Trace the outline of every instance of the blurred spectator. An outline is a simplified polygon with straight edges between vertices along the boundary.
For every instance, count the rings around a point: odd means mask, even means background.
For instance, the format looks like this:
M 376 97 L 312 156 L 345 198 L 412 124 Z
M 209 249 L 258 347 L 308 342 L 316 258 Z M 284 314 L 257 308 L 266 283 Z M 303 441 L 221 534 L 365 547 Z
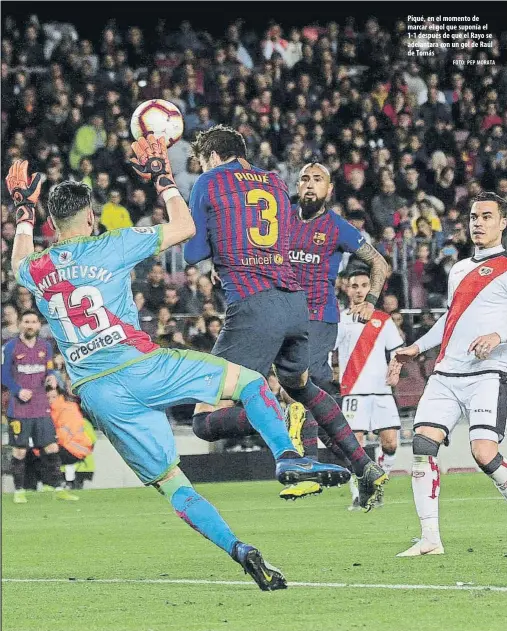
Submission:
M 188 265 L 185 269 L 185 282 L 178 292 L 183 311 L 185 313 L 196 315 L 200 314 L 201 306 L 201 302 L 198 293 L 198 283 L 199 273 L 198 268 L 194 265 Z
M 393 264 L 392 257 L 388 255 L 383 255 L 388 265 L 388 269 L 386 281 L 383 289 L 383 293 L 389 295 L 394 295 L 397 299 L 399 308 L 405 308 L 405 303 L 402 274 L 393 271 Z
M 10 339 L 19 335 L 19 319 L 18 312 L 13 304 L 4 304 L 2 310 L 2 325 L 1 334 L 2 342 L 4 343 Z
M 194 337 L 192 341 L 192 344 L 195 349 L 204 352 L 210 352 L 213 348 L 222 327 L 221 319 L 217 316 L 210 316 L 205 318 L 205 332 Z
M 121 205 L 121 196 L 120 192 L 116 190 L 111 190 L 109 197 L 109 202 L 103 206 L 100 221 L 107 230 L 112 230 L 122 228 L 132 227 L 134 225 L 127 209 Z
M 371 208 L 372 214 L 379 234 L 383 228 L 394 225 L 394 214 L 398 209 L 406 204 L 406 200 L 396 193 L 396 186 L 392 180 L 388 179 L 381 184 L 381 192 L 373 198 Z
M 396 296 L 392 294 L 385 294 L 382 301 L 382 310 L 389 314 L 399 310 L 398 300 Z
M 197 284 L 199 295 L 199 299 L 201 302 L 201 312 L 205 302 L 206 303 L 212 303 L 215 312 L 220 313 L 225 313 L 226 308 L 225 301 L 221 292 L 216 290 L 208 276 L 203 275 L 198 278 Z
M 188 158 L 185 171 L 175 176 L 175 181 L 182 196 L 188 203 L 191 191 L 201 172 L 201 168 L 198 160 L 194 157 Z
M 146 307 L 146 301 L 144 293 L 139 291 L 134 294 L 134 300 L 138 313 L 140 327 L 142 331 L 153 337 L 155 336 L 157 328 L 157 321 L 153 312 Z
M 141 285 L 136 284 L 136 288 L 142 288 L 142 291 L 145 297 L 146 308 L 156 314 L 164 302 L 166 289 L 164 268 L 160 263 L 156 263 L 152 267 L 147 277 L 146 282 Z
M 104 123 L 103 118 L 97 114 L 92 116 L 89 123 L 82 126 L 78 129 L 74 138 L 69 158 L 70 167 L 76 171 L 82 157 L 93 156 L 100 148 L 105 146 L 107 134 L 104 128 Z

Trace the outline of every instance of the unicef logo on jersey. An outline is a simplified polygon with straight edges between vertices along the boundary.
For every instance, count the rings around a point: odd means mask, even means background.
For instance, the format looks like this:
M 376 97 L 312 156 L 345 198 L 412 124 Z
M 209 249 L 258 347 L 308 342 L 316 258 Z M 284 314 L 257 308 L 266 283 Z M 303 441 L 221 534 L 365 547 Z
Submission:
M 72 257 L 72 253 L 69 251 L 63 251 L 58 254 L 58 261 L 56 266 L 59 267 L 64 267 L 69 265 L 73 263 Z

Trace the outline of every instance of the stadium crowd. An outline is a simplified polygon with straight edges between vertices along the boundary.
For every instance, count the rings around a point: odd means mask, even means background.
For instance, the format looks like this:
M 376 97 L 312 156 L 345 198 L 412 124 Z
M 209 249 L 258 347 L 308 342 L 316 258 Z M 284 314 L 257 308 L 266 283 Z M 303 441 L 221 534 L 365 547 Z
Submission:
M 249 32 L 240 21 L 229 24 L 219 40 L 183 21 L 178 30 L 170 30 L 162 18 L 150 37 L 135 25 L 123 32 L 113 23 L 107 24 L 97 42 L 81 38 L 76 25 L 39 22 L 35 15 L 23 23 L 4 17 L 2 48 L 2 182 L 14 158 L 29 159 L 31 171 L 43 172 L 44 181 L 35 234 L 38 249 L 42 250 L 55 239 L 43 206 L 52 187 L 66 178 L 85 182 L 92 188 L 97 233 L 120 227 L 155 225 L 164 221 L 163 206 L 150 188 L 142 185 L 128 164 L 132 155 L 129 116 L 141 101 L 158 97 L 177 103 L 185 118 L 185 137 L 168 151 L 177 184 L 186 200 L 200 172 L 199 162 L 191 156 L 190 142 L 197 132 L 219 123 L 230 124 L 244 135 L 253 164 L 280 172 L 296 202 L 296 183 L 301 166 L 314 159 L 324 163 L 332 174 L 334 190 L 332 210 L 348 219 L 383 253 L 391 266 L 381 305 L 390 314 L 409 343 L 415 334 L 400 308 L 423 308 L 419 333 L 435 321 L 427 309 L 445 307 L 447 273 L 454 262 L 471 254 L 466 225 L 470 199 L 485 188 L 507 197 L 507 81 L 507 34 L 494 35 L 490 49 L 438 50 L 434 57 L 408 57 L 405 24 L 401 21 L 389 33 L 372 17 L 359 28 L 352 18 L 345 23 L 291 29 L 268 23 L 264 32 Z M 138 265 L 131 283 L 142 326 L 162 346 L 210 350 L 220 330 L 225 304 L 220 290 L 210 282 L 209 267 L 186 266 L 180 251 L 162 255 Z M 15 228 L 9 197 L 2 189 L 2 341 L 17 335 L 19 314 L 35 305 L 27 289 L 16 286 L 9 264 Z M 497 65 L 456 65 L 454 59 L 494 59 Z M 346 307 L 345 279 L 341 273 L 336 288 L 341 307 Z M 56 354 L 54 363 L 65 379 L 62 357 Z M 343 265 L 355 264 L 347 254 Z M 41 335 L 50 335 L 46 325 Z

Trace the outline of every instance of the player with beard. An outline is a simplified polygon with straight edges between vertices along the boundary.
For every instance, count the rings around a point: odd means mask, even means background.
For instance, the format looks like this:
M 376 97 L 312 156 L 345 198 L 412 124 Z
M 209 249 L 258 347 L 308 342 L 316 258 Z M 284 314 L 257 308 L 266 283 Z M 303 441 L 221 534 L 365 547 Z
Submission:
M 369 458 L 356 439 L 336 401 L 309 378 L 308 308 L 305 294 L 295 279 L 289 255 L 289 241 L 292 222 L 292 212 L 286 184 L 275 174 L 263 171 L 247 162 L 245 139 L 234 130 L 220 125 L 199 134 L 193 144 L 194 153 L 200 162 L 203 172 L 193 189 L 189 203 L 196 227 L 196 235 L 185 245 L 184 256 L 188 263 L 193 264 L 211 257 L 226 294 L 227 308 L 225 323 L 211 354 L 233 361 L 241 361 L 243 365 L 266 376 L 274 363 L 279 381 L 288 395 L 309 410 L 332 442 L 344 452 L 351 462 L 351 468 L 359 479 L 360 505 L 368 511 L 383 492 L 382 485 L 388 480 L 385 472 Z M 219 403 L 219 409 L 209 404 L 198 404 L 194 413 L 193 428 L 197 436 L 211 442 L 222 438 L 243 436 L 253 432 L 241 408 Z M 369 320 L 378 294 L 365 303 L 351 308 L 358 318 Z M 356 249 L 362 250 L 366 262 L 377 258 L 377 253 L 361 240 Z M 317 487 L 315 491 L 302 489 L 294 498 L 321 490 L 314 480 L 299 480 Z M 347 471 L 339 483 L 350 477 Z M 380 266 L 387 267 L 379 255 Z M 381 288 L 386 277 L 384 272 L 380 284 Z M 376 267 L 373 276 L 378 279 L 378 271 Z
M 365 241 L 359 230 L 325 206 L 334 192 L 328 169 L 319 163 L 309 163 L 302 168 L 298 182 L 299 203 L 295 210 L 289 241 L 289 257 L 298 282 L 306 293 L 309 310 L 309 338 L 310 356 L 309 375 L 314 383 L 328 392 L 333 393 L 332 374 L 329 357 L 335 347 L 340 316 L 335 290 L 335 283 L 344 252 L 354 253 L 356 257 L 370 267 L 371 287 L 362 304 L 364 308 L 350 317 L 365 324 L 370 319 L 386 278 L 387 264 L 379 252 Z M 299 406 L 293 403 L 288 414 L 290 435 L 298 442 L 300 428 L 304 432 L 306 441 L 312 443 L 311 430 L 312 424 L 316 428 L 309 410 L 305 421 Z M 318 431 L 321 441 L 336 455 L 343 458 L 321 427 Z

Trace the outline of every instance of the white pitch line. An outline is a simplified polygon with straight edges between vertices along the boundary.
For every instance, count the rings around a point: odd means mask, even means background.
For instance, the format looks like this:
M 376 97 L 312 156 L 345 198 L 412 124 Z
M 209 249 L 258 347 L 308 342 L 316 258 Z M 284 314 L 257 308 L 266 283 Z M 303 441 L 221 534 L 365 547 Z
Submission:
M 251 587 L 256 586 L 254 582 L 195 579 L 83 579 L 35 578 L 3 578 L 2 583 L 66 583 L 71 584 L 75 583 L 86 584 L 96 583 L 105 584 L 174 584 L 197 585 L 218 585 Z M 410 584 L 369 584 L 355 583 L 293 582 L 289 582 L 288 587 L 333 588 L 409 590 L 467 591 L 478 591 L 507 592 L 507 586 L 459 585 L 432 585 Z

